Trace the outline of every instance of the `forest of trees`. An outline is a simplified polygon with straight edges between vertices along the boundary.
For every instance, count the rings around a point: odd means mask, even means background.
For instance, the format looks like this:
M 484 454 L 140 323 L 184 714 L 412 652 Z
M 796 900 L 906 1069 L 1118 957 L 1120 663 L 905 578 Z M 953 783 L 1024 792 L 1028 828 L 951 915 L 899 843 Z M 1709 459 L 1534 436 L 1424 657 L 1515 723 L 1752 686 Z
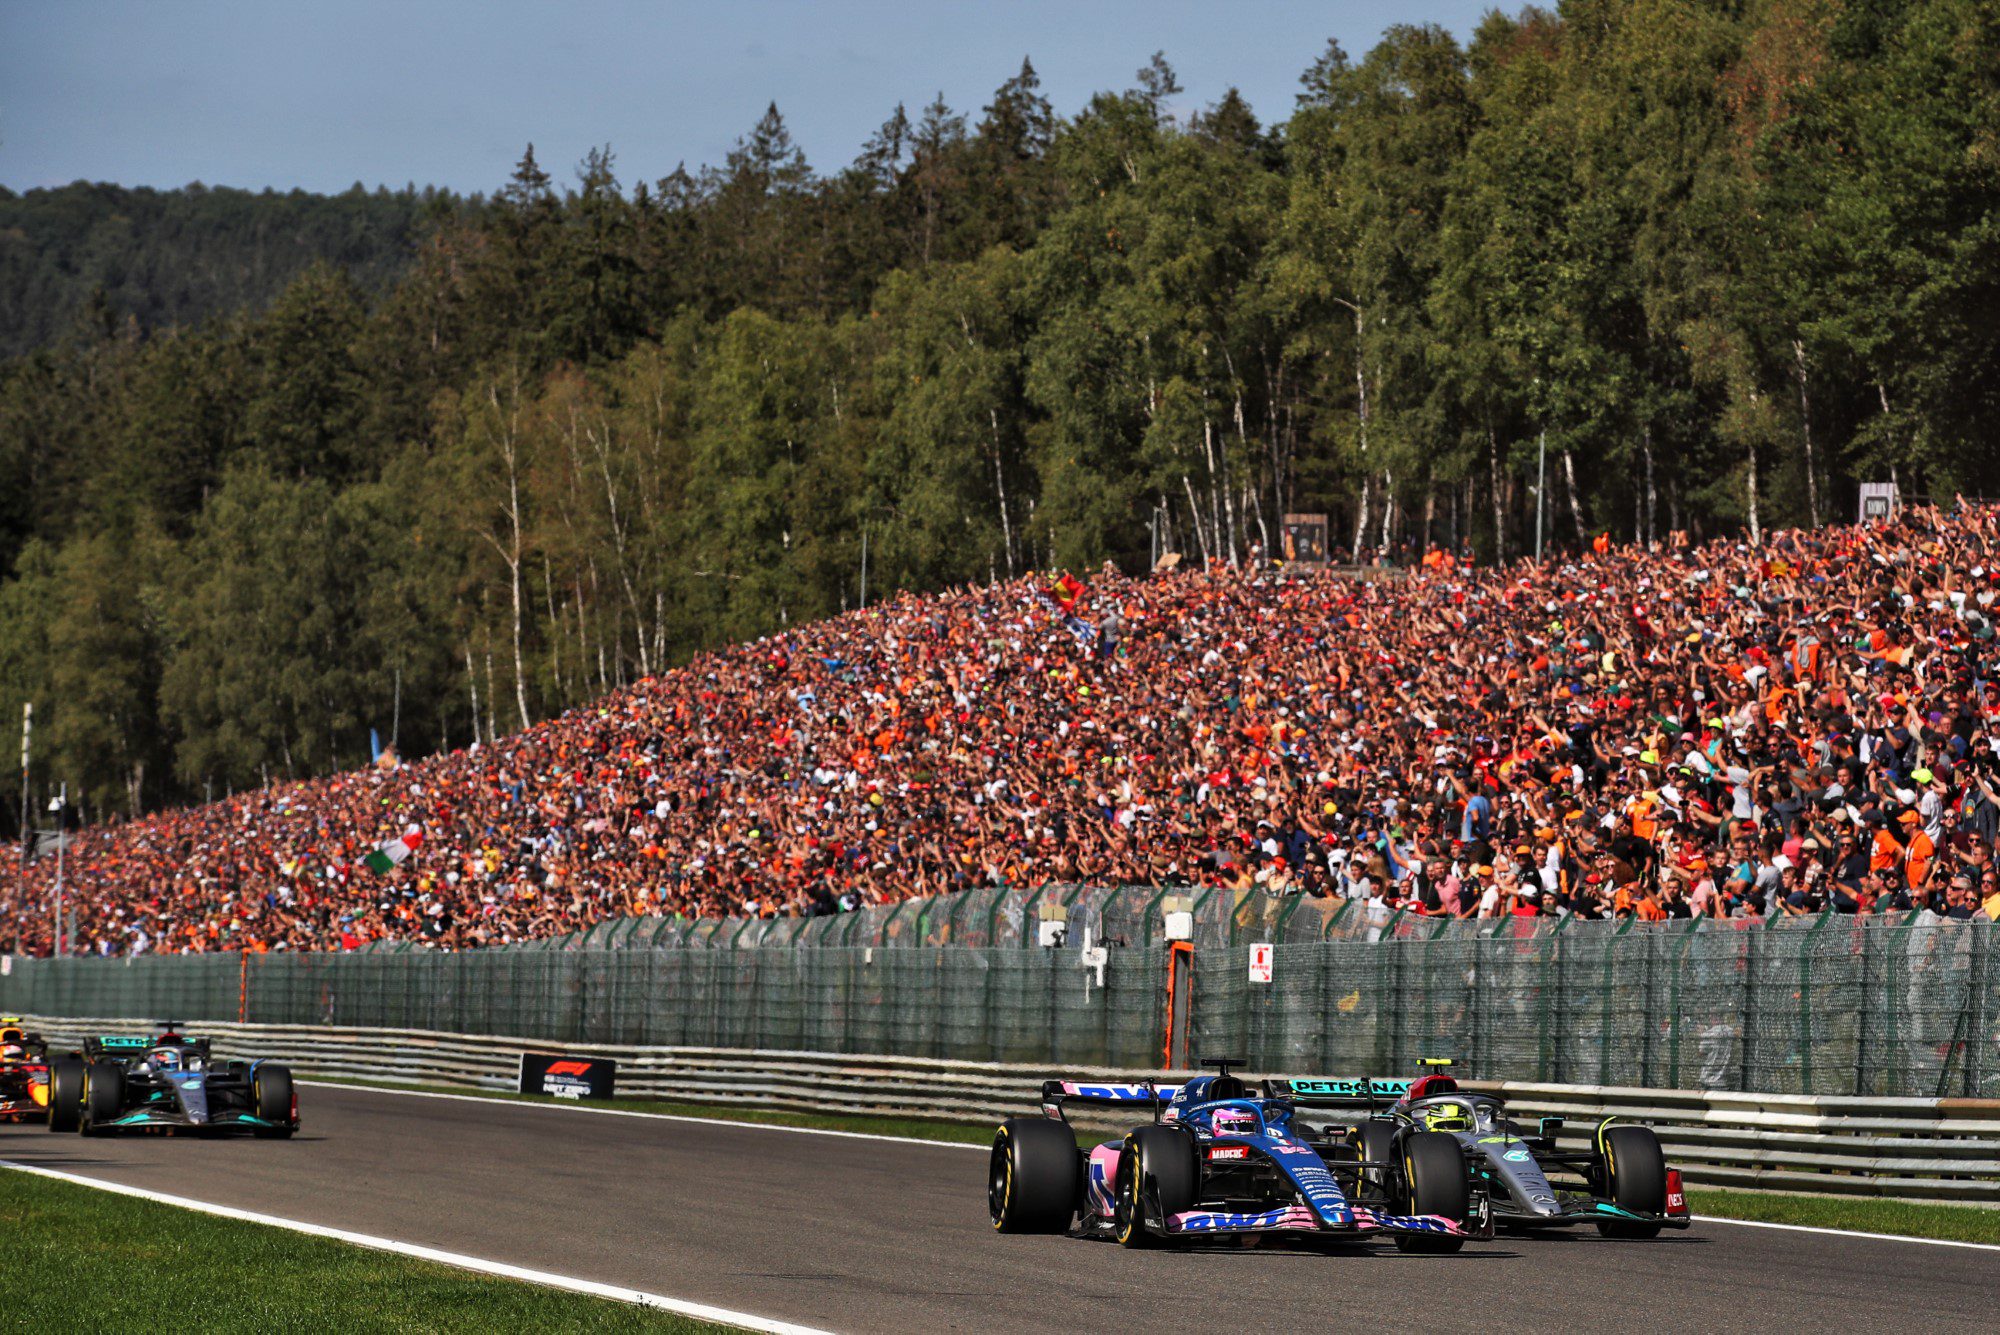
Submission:
M 367 191 L 358 185 L 337 196 L 190 186 L 168 191 L 81 182 L 64 187 L 15 193 L 0 186 L 0 357 L 16 356 L 51 343 L 86 319 L 134 324 L 146 331 L 197 325 L 213 316 L 262 311 L 315 260 L 339 266 L 368 294 L 380 293 L 408 269 L 418 241 L 434 222 L 478 206 L 436 190 Z
M 1189 115 L 1164 57 L 1067 118 L 1055 114 L 1026 62 L 979 111 L 896 107 L 850 166 L 815 172 L 772 107 L 721 165 L 628 185 L 605 148 L 559 185 L 530 152 L 489 201 L 405 198 L 414 252 L 388 284 L 381 254 L 310 267 L 273 300 L 179 327 L 119 317 L 137 302 L 83 301 L 56 338 L 0 368 L 0 719 L 36 702 L 38 776 L 107 815 L 365 762 L 371 726 L 408 756 L 503 734 L 714 645 L 842 610 L 872 595 L 1111 560 L 1142 565 L 1155 540 L 1194 559 L 1241 560 L 1292 509 L 1330 512 L 1342 550 L 1466 544 L 1484 561 L 1519 559 L 1533 544 L 1537 443 L 1546 438 L 1550 539 L 1573 551 L 1599 532 L 1642 542 L 1851 518 L 1858 481 L 1894 478 L 1908 496 L 1993 493 L 2000 482 L 2000 9 L 1987 0 L 1579 0 L 1486 19 L 1466 42 L 1435 26 L 1393 27 L 1366 56 L 1307 52 L 1297 104 L 1268 126 L 1234 92 Z

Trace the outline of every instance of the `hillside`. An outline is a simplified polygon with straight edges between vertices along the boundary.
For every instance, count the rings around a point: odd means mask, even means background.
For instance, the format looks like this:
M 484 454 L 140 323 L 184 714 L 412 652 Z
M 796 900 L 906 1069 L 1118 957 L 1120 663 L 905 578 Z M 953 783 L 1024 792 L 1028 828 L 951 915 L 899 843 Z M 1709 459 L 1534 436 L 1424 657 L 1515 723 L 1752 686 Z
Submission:
M 101 291 L 107 317 L 116 325 L 133 318 L 143 330 L 195 325 L 217 316 L 261 312 L 301 273 L 318 261 L 344 269 L 365 292 L 382 292 L 404 273 L 433 213 L 456 206 L 454 197 L 429 190 L 367 191 L 357 186 L 338 196 L 250 191 L 198 185 L 167 191 L 80 182 L 68 186 L 17 193 L 0 187 L 0 357 L 17 355 L 44 345 L 74 329 Z
M 0 371 L 0 728 L 36 707 L 33 808 L 63 783 L 93 822 L 356 768 L 374 731 L 411 759 L 504 737 L 719 647 L 792 631 L 905 590 L 934 593 L 1045 569 L 1146 571 L 1159 550 L 1241 567 L 1284 549 L 1286 515 L 1322 515 L 1330 551 L 1406 564 L 1433 546 L 1490 566 L 1622 541 L 1665 550 L 1853 519 L 1861 485 L 1895 480 L 1905 502 L 2000 495 L 2000 297 L 2000 27 L 1976 0 L 1908 0 L 1798 12 L 1777 0 L 1733 7 L 1597 1 L 1488 17 L 1465 40 L 1437 26 L 1395 26 L 1366 54 L 1301 50 L 1298 101 L 1259 116 L 1232 92 L 1190 115 L 1164 56 L 1077 108 L 1053 108 L 1027 62 L 975 108 L 894 106 L 851 163 L 809 164 L 773 105 L 718 163 L 666 170 L 595 149 L 571 170 L 527 152 L 485 203 L 441 218 L 387 287 L 373 217 L 418 213 L 413 197 L 305 199 L 71 190 L 38 201 L 65 240 L 11 242 L 35 273 L 101 272 L 128 293 L 249 289 L 311 249 L 379 256 L 376 269 L 316 259 L 263 307 L 165 331 L 102 314 Z M 22 796 L 13 766 L 0 773 L 0 838 L 17 830 Z M 110 262 L 139 241 L 132 218 L 159 210 L 146 266 Z M 57 328 L 56 299 L 33 299 L 37 328 Z M 206 235 L 235 238 L 208 269 Z
M 1460 570 L 1440 553 L 1406 579 L 1370 583 L 1297 567 L 1019 580 L 872 607 L 706 655 L 523 731 L 398 767 L 390 763 L 84 832 L 65 868 L 81 946 L 92 951 L 342 948 L 389 938 L 460 948 L 532 939 L 634 914 L 810 914 L 957 890 L 1077 883 L 1248 888 L 1342 896 L 1441 914 L 1776 915 L 1781 887 L 1803 912 L 1847 897 L 1848 912 L 1891 894 L 1852 853 L 1854 829 L 1879 831 L 1871 857 L 1928 892 L 1948 834 L 1991 845 L 1994 701 L 1966 687 L 2000 675 L 1993 632 L 2000 512 L 1986 508 L 1874 527 L 1781 531 L 1755 552 L 1731 541 L 1665 555 L 1629 547 L 1536 568 Z M 0 863 L 0 949 L 46 951 L 54 866 L 46 857 L 27 871 Z

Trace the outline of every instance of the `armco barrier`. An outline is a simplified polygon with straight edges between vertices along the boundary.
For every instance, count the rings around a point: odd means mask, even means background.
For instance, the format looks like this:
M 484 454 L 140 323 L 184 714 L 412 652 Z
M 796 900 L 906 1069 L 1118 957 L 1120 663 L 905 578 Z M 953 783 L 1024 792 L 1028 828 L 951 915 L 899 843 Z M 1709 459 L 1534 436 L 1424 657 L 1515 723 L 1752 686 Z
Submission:
M 1176 1075 L 1100 1068 L 1056 1070 L 1033 1064 L 977 1064 L 908 1057 L 875 1057 L 792 1051 L 545 1043 L 526 1039 L 399 1030 L 276 1025 L 205 1024 L 198 1027 L 223 1055 L 283 1059 L 300 1074 L 487 1089 L 512 1088 L 522 1051 L 555 1051 L 617 1060 L 620 1095 L 688 1103 L 877 1116 L 918 1116 L 977 1123 L 1034 1113 L 1042 1081 L 1057 1075 L 1105 1080 L 1174 1079 Z M 1817 1193 L 2000 1202 L 2000 1100 L 1804 1096 L 1472 1081 L 1467 1086 L 1500 1091 L 1523 1117 L 1564 1116 L 1563 1140 L 1580 1146 L 1598 1120 L 1612 1115 L 1655 1127 L 1673 1160 L 1693 1183 Z M 54 1045 L 75 1045 L 85 1033 L 145 1032 L 144 1020 L 28 1018 Z

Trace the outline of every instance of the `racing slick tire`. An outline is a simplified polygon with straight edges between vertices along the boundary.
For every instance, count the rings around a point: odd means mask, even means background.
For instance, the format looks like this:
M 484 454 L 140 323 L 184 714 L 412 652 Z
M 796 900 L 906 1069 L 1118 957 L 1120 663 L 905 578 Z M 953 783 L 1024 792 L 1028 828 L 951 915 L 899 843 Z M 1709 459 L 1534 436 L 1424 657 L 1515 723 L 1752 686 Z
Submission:
M 1008 1233 L 1063 1233 L 1069 1228 L 1081 1193 L 1082 1169 L 1074 1133 L 1066 1123 L 1046 1118 L 1021 1118 L 1004 1122 L 996 1132 L 989 1169 L 989 1213 L 995 1230 Z
M 1143 1126 L 1129 1133 L 1122 1147 L 1114 1190 L 1114 1235 L 1119 1244 L 1130 1249 L 1151 1246 L 1155 1240 L 1145 1227 L 1142 1192 L 1150 1179 L 1163 1215 L 1170 1216 L 1191 1210 L 1196 1201 L 1201 1177 L 1194 1138 L 1185 1131 L 1164 1125 Z
M 1470 1206 L 1469 1178 L 1464 1153 L 1456 1137 L 1444 1132 L 1416 1131 L 1405 1136 L 1401 1145 L 1402 1172 L 1400 1212 L 1412 1215 L 1435 1215 L 1463 1225 Z M 1420 1254 L 1448 1254 L 1460 1251 L 1465 1239 L 1460 1236 L 1395 1233 L 1394 1243 L 1401 1252 Z
M 1638 1126 L 1612 1126 L 1602 1136 L 1602 1178 L 1604 1193 L 1614 1205 L 1638 1213 L 1660 1215 L 1665 1213 L 1667 1171 L 1659 1141 L 1651 1128 Z M 1656 1237 L 1661 1229 L 1659 1224 L 1620 1220 L 1598 1220 L 1596 1226 L 1602 1237 L 1641 1240 Z
M 292 1122 L 294 1103 L 293 1082 L 287 1067 L 265 1064 L 257 1067 L 252 1076 L 252 1108 L 256 1116 L 281 1125 L 253 1128 L 257 1138 L 288 1139 L 294 1134 L 295 1128 Z
M 77 1130 L 81 1118 L 85 1068 L 83 1062 L 73 1059 L 59 1059 L 49 1064 L 49 1112 L 48 1129 L 53 1132 L 69 1132 Z
M 111 1124 L 119 1117 L 124 1095 L 124 1069 L 113 1062 L 92 1062 L 85 1068 L 82 1103 L 82 1113 L 79 1129 L 86 1136 L 110 1134 Z
M 1358 1130 L 1356 1141 L 1360 1157 L 1365 1163 L 1395 1164 L 1398 1160 L 1397 1129 L 1394 1124 L 1384 1121 L 1369 1121 L 1361 1124 Z M 1391 1206 L 1393 1170 L 1385 1168 L 1359 1170 L 1358 1179 L 1361 1189 L 1358 1195 L 1365 1201 L 1385 1208 Z

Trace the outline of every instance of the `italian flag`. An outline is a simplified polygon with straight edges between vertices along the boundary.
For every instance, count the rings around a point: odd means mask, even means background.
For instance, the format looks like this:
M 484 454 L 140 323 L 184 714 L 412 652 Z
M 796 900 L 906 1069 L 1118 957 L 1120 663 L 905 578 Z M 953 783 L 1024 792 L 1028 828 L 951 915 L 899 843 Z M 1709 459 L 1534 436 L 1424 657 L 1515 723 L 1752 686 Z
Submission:
M 382 845 L 363 858 L 363 865 L 376 873 L 387 873 L 406 859 L 422 844 L 422 832 L 418 826 L 412 824 L 401 837 Z

